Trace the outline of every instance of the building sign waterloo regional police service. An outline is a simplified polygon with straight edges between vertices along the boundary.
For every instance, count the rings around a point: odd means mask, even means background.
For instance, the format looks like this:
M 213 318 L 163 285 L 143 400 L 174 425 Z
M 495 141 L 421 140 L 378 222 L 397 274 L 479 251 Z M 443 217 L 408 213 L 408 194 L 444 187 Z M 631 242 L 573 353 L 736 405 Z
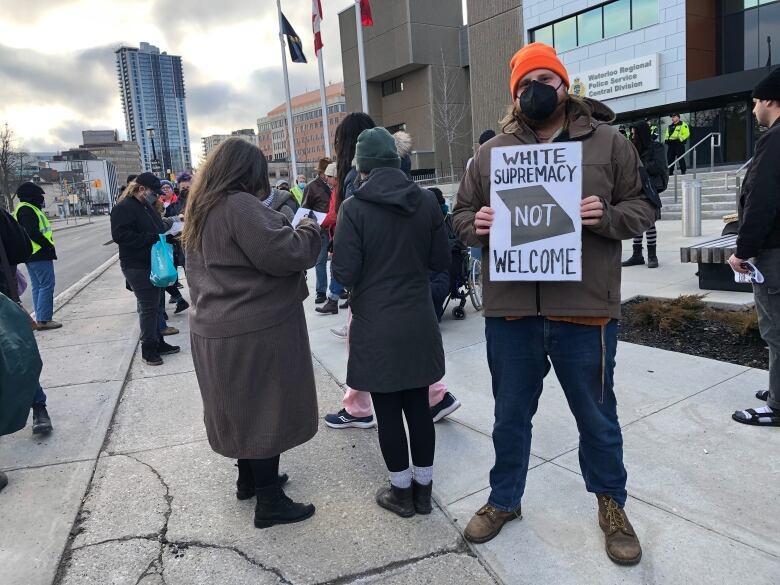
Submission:
M 659 56 L 658 53 L 579 73 L 571 76 L 570 94 L 597 99 L 602 101 L 639 93 L 656 90 L 660 87 L 659 72 Z

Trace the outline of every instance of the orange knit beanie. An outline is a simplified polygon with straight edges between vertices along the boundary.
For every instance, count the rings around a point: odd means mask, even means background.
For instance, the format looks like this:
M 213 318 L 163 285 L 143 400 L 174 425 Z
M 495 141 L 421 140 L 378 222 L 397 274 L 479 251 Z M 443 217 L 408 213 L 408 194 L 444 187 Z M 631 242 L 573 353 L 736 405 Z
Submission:
M 554 48 L 540 42 L 534 42 L 520 49 L 512 58 L 510 62 L 511 71 L 510 88 L 513 101 L 516 97 L 517 87 L 522 78 L 531 71 L 538 69 L 547 69 L 552 71 L 561 77 L 567 89 L 570 85 L 567 72 L 563 64 L 558 58 Z

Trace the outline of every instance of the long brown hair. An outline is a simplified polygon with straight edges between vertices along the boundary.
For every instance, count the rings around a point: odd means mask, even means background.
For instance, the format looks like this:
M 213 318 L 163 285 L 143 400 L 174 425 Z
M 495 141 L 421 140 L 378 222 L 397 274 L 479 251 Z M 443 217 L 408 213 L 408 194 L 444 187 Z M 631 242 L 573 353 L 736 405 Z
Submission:
M 341 122 L 336 129 L 334 137 L 334 146 L 336 154 L 338 184 L 337 189 L 336 210 L 338 210 L 346 192 L 346 178 L 352 168 L 353 160 L 355 156 L 356 145 L 358 137 L 363 130 L 373 128 L 377 125 L 370 116 L 362 112 L 354 112 L 347 115 Z
M 270 187 L 266 157 L 259 148 L 239 138 L 229 138 L 220 144 L 210 153 L 203 166 L 196 175 L 188 195 L 182 239 L 186 248 L 196 249 L 201 246 L 202 233 L 209 213 L 218 203 L 230 193 L 242 191 L 264 199 L 270 192 Z

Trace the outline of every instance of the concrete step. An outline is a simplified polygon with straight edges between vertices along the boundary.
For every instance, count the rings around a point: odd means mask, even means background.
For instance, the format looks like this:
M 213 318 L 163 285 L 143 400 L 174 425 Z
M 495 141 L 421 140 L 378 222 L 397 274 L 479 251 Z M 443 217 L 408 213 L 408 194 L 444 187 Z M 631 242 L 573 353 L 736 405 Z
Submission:
M 702 195 L 702 202 L 729 202 L 736 205 L 736 199 L 733 194 L 725 193 L 703 194 Z M 664 204 L 670 203 L 674 203 L 674 194 L 661 193 L 661 199 Z M 678 203 L 682 200 L 681 193 L 677 200 Z
M 736 213 L 736 204 L 725 202 L 718 202 L 710 203 L 702 202 L 702 211 L 716 211 L 723 214 Z M 667 204 L 669 205 L 664 204 L 663 211 L 679 211 L 683 208 L 681 203 L 674 204 L 674 203 Z
M 682 216 L 681 211 L 668 211 L 665 207 L 662 210 L 661 221 L 674 220 L 680 220 Z M 723 216 L 728 214 L 721 212 L 706 211 L 702 210 L 701 216 L 703 220 L 721 220 Z

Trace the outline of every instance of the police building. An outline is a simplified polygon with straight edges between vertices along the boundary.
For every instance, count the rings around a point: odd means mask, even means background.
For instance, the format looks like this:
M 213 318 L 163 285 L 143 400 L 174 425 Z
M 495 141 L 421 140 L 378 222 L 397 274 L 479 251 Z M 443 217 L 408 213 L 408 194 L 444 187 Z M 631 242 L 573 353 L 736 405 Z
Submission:
M 759 130 L 751 113 L 753 105 L 750 95 L 755 84 L 768 73 L 768 66 L 780 64 L 780 0 L 612 0 L 607 2 L 590 0 L 523 0 L 521 9 L 525 43 L 540 41 L 554 46 L 569 73 L 572 93 L 601 100 L 616 112 L 619 122 L 627 124 L 645 119 L 658 128 L 662 141 L 672 113 L 679 113 L 691 130 L 686 149 L 713 132 L 721 133 L 722 147 L 715 150 L 715 164 L 738 164 L 750 158 Z M 710 148 L 700 148 L 698 152 L 699 165 L 709 165 Z

